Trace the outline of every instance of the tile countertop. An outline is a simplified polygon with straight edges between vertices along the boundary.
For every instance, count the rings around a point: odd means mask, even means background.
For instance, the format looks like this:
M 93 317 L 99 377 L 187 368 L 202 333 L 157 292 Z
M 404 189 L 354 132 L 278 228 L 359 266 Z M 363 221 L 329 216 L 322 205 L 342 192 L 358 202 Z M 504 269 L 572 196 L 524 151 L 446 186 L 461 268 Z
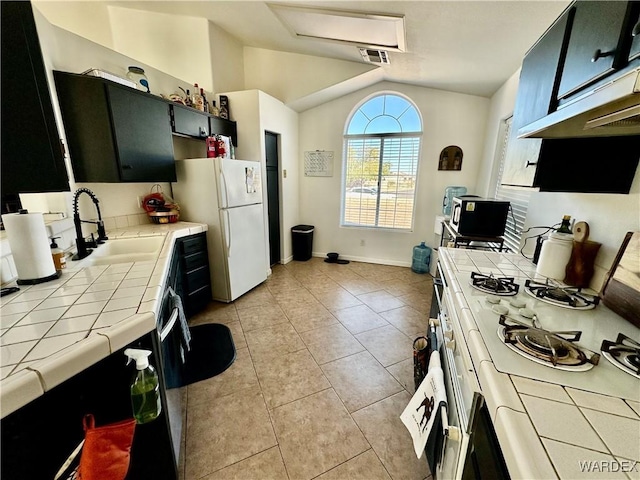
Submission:
M 175 241 L 178 238 L 207 231 L 205 224 L 178 222 L 174 224 L 155 225 L 149 224 L 108 231 L 109 239 L 145 236 L 164 236 L 165 240 L 157 259 L 150 261 L 88 266 L 86 261 L 69 262 L 59 279 L 36 285 L 23 285 L 18 292 L 0 298 L 0 419 L 4 417 L 68 379 L 152 330 L 156 327 L 156 317 Z
M 467 345 L 512 478 L 546 479 L 557 478 L 599 478 L 640 479 L 640 387 L 637 402 L 499 372 L 495 367 L 466 299 L 453 283 L 455 309 L 459 315 Z M 467 254 L 468 250 L 441 248 L 438 254 L 446 276 L 455 278 L 455 272 L 476 272 L 515 277 L 517 282 L 535 275 L 535 265 L 520 255 L 482 252 Z

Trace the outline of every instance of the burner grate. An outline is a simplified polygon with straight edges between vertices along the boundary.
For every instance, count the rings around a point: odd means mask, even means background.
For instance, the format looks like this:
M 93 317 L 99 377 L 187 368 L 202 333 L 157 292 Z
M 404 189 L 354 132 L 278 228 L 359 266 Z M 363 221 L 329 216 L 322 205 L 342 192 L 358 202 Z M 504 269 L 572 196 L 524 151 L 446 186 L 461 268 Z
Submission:
M 602 354 L 606 358 L 615 366 L 640 379 L 640 344 L 634 340 L 621 333 L 620 332 L 615 342 L 607 340 L 603 340 L 601 347 Z
M 516 295 L 519 290 L 519 285 L 515 281 L 515 277 L 494 277 L 493 274 L 486 275 L 472 271 L 471 275 L 470 284 L 475 288 L 486 293 L 503 296 Z
M 581 288 L 555 285 L 548 283 L 542 283 L 531 280 L 525 280 L 525 291 L 530 295 L 544 302 L 554 305 L 572 309 L 578 309 L 585 310 L 592 309 L 599 304 L 600 298 L 596 295 L 585 294 Z
M 550 332 L 543 329 L 524 324 L 505 315 L 501 315 L 498 323 L 503 327 L 498 332 L 507 346 L 521 355 L 544 365 L 572 371 L 582 371 L 587 370 L 598 364 L 600 355 L 578 346 L 574 343 L 580 339 L 582 332 L 578 331 L 562 332 Z

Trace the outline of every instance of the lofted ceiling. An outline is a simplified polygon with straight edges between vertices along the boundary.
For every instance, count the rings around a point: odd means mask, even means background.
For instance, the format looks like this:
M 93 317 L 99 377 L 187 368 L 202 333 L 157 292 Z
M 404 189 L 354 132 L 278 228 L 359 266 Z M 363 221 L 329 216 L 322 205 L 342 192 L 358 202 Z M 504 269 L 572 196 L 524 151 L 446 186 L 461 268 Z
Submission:
M 283 1 L 273 2 L 361 12 L 405 15 L 406 52 L 388 51 L 390 65 L 378 66 L 382 71 L 381 79 L 456 92 L 489 97 L 518 69 L 525 53 L 569 4 L 568 0 L 546 1 Z M 122 7 L 171 14 L 206 18 L 238 39 L 243 45 L 279 51 L 304 54 L 363 63 L 362 57 L 357 47 L 311 39 L 294 38 L 265 1 L 214 1 L 109 1 L 105 3 Z

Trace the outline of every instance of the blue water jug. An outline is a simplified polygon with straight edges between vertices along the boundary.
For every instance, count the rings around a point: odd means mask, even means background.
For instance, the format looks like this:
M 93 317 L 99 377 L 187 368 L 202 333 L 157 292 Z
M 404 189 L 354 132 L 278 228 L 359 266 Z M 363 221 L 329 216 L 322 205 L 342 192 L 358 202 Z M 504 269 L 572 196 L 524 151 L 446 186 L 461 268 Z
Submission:
M 413 250 L 412 264 L 411 269 L 413 272 L 421 274 L 428 273 L 430 269 L 431 248 L 425 245 L 425 242 L 421 242 L 421 244 L 414 247 Z

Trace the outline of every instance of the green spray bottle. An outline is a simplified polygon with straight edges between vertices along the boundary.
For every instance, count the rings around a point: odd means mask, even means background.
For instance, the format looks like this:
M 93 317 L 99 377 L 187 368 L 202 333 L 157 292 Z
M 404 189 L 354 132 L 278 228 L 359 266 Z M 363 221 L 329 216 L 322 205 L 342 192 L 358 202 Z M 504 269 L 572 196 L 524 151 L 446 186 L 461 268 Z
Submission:
M 161 412 L 161 401 L 159 393 L 159 384 L 158 377 L 155 370 L 149 363 L 148 357 L 152 352 L 148 350 L 134 349 L 129 348 L 123 352 L 128 358 L 127 365 L 133 360 L 136 362 L 136 374 L 131 385 L 131 398 L 133 413 L 136 423 L 141 424 L 147 423 L 157 418 Z

